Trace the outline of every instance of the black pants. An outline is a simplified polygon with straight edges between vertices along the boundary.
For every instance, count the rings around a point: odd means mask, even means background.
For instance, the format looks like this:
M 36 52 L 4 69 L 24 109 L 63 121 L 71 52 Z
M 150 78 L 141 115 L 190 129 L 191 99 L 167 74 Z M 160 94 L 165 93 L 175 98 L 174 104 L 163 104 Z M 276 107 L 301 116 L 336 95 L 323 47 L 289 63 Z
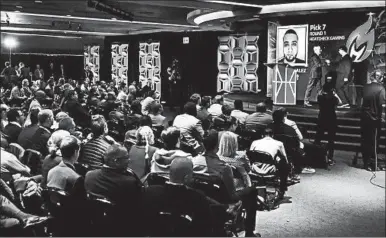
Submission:
M 235 192 L 239 196 L 246 211 L 245 229 L 246 233 L 250 234 L 254 232 L 256 224 L 257 198 L 257 189 L 254 187 L 249 187 L 242 190 Z
M 287 185 L 288 176 L 290 172 L 290 166 L 285 159 L 280 159 L 279 163 L 277 164 L 278 174 L 279 172 L 280 184 L 280 191 L 283 192 L 287 191 L 288 186 Z
M 379 146 L 381 127 L 381 120 L 373 120 L 367 113 L 363 112 L 361 116 L 361 140 L 362 138 L 361 144 L 363 160 L 365 166 L 367 166 L 371 163 L 370 159 L 375 159 L 378 152 Z
M 321 80 L 321 78 L 310 78 L 309 80 L 305 94 L 304 102 L 309 102 L 309 99 L 311 95 L 313 89 L 318 85 L 317 90 L 319 94 L 322 89 Z
M 324 136 L 325 132 L 327 132 L 327 140 L 328 142 L 327 147 L 328 155 L 327 155 L 329 159 L 332 159 L 334 154 L 334 145 L 337 127 L 336 123 L 335 123 L 331 122 L 333 123 L 327 125 L 323 125 L 319 123 L 317 126 L 315 141 L 316 144 L 320 144 L 323 136 Z
M 337 93 L 342 102 L 342 104 L 352 104 L 350 103 L 349 92 L 349 87 L 350 81 L 344 82 L 342 78 L 341 80 L 338 80 L 337 83 L 336 87 Z

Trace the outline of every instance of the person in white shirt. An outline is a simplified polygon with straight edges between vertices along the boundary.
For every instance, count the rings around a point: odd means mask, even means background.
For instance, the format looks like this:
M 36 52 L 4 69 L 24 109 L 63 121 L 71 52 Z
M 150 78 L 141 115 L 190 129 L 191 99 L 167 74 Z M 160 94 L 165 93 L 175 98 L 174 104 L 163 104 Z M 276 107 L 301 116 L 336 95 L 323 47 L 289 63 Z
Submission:
M 156 98 L 157 98 L 157 94 L 155 90 L 154 92 L 153 90 L 149 92 L 147 97 L 141 102 L 142 108 L 141 110 L 143 115 L 148 115 L 149 113 L 151 104 L 153 104 L 154 103 Z
M 240 124 L 244 124 L 246 119 L 246 118 L 249 114 L 244 112 L 243 109 L 243 102 L 240 100 L 235 100 L 234 103 L 234 110 L 232 110 L 231 115 L 232 116 L 236 118 L 239 122 Z
M 251 144 L 250 151 L 258 151 L 265 152 L 271 155 L 275 161 L 276 167 L 279 173 L 280 181 L 280 186 L 279 199 L 282 199 L 284 196 L 286 190 L 287 192 L 287 182 L 290 169 L 289 163 L 287 157 L 283 143 L 277 140 L 273 139 L 273 130 L 267 127 L 264 131 L 264 138 L 255 141 Z M 300 178 L 294 178 L 297 180 Z
M 208 112 L 213 116 L 211 117 L 216 117 L 221 115 L 222 113 L 222 105 L 224 104 L 224 100 L 222 96 L 221 95 L 217 95 L 213 100 L 214 103 L 208 108 Z

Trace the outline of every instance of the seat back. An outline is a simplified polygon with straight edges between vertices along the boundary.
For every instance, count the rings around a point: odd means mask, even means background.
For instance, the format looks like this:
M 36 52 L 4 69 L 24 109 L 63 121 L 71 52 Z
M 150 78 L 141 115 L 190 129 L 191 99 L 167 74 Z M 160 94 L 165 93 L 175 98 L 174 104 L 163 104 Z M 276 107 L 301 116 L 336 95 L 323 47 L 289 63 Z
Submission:
M 32 149 L 28 149 L 26 150 L 25 151 L 24 156 L 21 162 L 27 165 L 31 170 L 31 175 L 37 175 L 41 174 L 42 166 L 42 154 L 38 151 Z
M 193 219 L 190 215 L 178 213 L 167 211 L 159 211 L 157 215 L 155 224 L 153 224 L 149 236 L 152 237 L 187 237 L 193 236 L 196 232 L 193 226 Z
M 230 202 L 231 200 L 230 196 L 221 178 L 217 176 L 206 174 L 195 174 L 197 173 L 193 174 L 193 182 L 191 186 L 193 188 L 201 191 L 207 196 L 221 203 L 225 204 Z
M 52 217 L 60 219 L 64 214 L 65 207 L 69 197 L 68 193 L 62 190 L 53 188 L 47 188 L 42 190 L 42 197 L 48 211 Z
M 263 177 L 267 178 L 270 177 L 274 177 L 276 174 L 277 169 L 276 168 L 276 162 L 269 153 L 261 151 L 247 151 L 247 155 L 252 165 L 252 175 L 258 176 L 259 177 Z M 255 176 L 250 176 L 253 178 Z
M 291 153 L 299 148 L 299 141 L 297 137 L 293 136 L 291 136 L 283 134 L 275 134 L 273 137 L 274 139 L 282 142 L 284 146 L 287 153 L 291 154 Z
M 19 145 L 20 144 L 14 143 L 10 143 L 12 144 L 9 144 L 8 152 L 12 153 L 13 154 L 20 160 L 23 158 L 25 152 L 24 148 Z
M 146 186 L 159 185 L 164 185 L 168 180 L 169 182 L 169 174 L 167 173 L 150 173 L 145 177 L 144 182 L 145 185 L 146 183 Z
M 161 137 L 161 134 L 164 129 L 164 126 L 160 125 L 162 126 L 152 126 L 152 128 L 154 135 L 155 138 L 158 139 Z

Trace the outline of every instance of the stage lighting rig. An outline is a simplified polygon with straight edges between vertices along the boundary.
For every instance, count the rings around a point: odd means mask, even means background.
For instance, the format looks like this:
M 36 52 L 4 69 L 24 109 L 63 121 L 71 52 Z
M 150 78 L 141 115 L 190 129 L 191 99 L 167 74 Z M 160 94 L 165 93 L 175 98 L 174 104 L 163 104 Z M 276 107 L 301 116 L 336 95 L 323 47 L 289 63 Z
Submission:
M 132 21 L 134 16 L 131 12 L 128 12 L 120 9 L 114 6 L 110 5 L 106 3 L 102 0 L 88 0 L 88 7 L 90 7 L 103 12 L 116 16 L 125 20 Z

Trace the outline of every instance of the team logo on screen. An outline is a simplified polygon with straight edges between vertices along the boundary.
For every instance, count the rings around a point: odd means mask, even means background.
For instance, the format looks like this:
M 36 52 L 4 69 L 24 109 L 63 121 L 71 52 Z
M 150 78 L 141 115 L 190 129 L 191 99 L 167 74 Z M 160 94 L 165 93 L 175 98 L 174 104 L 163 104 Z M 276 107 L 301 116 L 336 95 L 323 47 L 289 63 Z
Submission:
M 373 22 L 373 14 L 370 13 L 368 19 L 365 23 L 358 27 L 352 32 L 348 38 L 346 45 L 350 56 L 353 60 L 353 62 L 361 62 L 369 57 L 373 49 L 375 41 L 375 30 Z

